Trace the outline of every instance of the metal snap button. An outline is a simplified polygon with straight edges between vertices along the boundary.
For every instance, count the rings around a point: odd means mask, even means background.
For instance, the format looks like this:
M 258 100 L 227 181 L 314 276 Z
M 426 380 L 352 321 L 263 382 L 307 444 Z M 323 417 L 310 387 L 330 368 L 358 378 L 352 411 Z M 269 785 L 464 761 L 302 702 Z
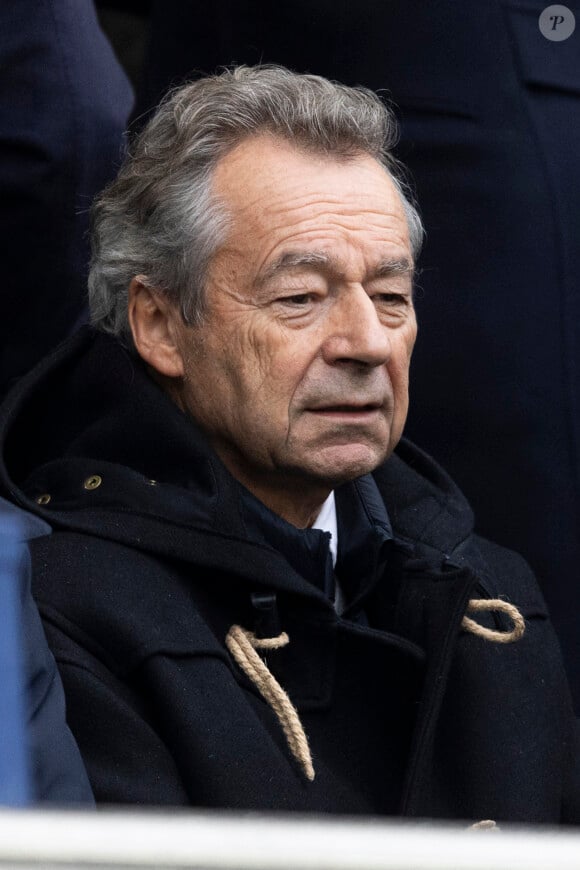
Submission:
M 39 495 L 36 499 L 36 503 L 39 505 L 43 506 L 48 504 L 51 500 L 51 495 L 49 494 L 41 494 L 43 495 Z
M 148 484 L 152 486 L 156 486 L 157 485 L 157 481 L 153 479 L 149 479 L 147 482 Z
M 98 488 L 102 484 L 102 479 L 100 475 L 92 475 L 85 480 L 83 485 L 86 490 L 93 490 Z

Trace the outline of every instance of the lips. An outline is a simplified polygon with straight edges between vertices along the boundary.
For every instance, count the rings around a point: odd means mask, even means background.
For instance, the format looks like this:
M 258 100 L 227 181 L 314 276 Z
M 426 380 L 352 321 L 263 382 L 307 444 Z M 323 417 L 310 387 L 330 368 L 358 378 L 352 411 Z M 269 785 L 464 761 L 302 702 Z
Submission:
M 362 404 L 358 403 L 354 404 L 343 403 L 327 405 L 309 410 L 313 417 L 323 420 L 333 421 L 342 425 L 354 424 L 359 425 L 367 425 L 372 423 L 378 419 L 383 407 L 382 403 L 374 402 Z
M 307 409 L 314 413 L 362 413 L 375 411 L 382 407 L 382 403 L 378 402 L 363 403 L 365 404 L 357 403 L 344 403 L 328 405 Z

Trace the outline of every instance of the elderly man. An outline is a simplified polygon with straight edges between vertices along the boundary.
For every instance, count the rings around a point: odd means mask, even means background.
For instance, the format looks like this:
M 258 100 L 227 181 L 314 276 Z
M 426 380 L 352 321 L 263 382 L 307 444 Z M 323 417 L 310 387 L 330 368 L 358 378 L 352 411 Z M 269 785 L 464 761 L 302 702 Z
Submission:
M 83 331 L 34 372 L 9 399 L 2 418 L 3 487 L 14 499 L 54 525 L 53 536 L 33 542 L 34 589 L 67 692 L 70 722 L 100 801 L 548 822 L 579 820 L 576 729 L 555 639 L 538 588 L 520 558 L 474 536 L 470 509 L 449 478 L 421 451 L 400 440 L 407 412 L 408 368 L 416 333 L 411 278 L 423 231 L 389 150 L 395 134 L 393 119 L 373 94 L 275 68 L 240 68 L 181 88 L 163 105 L 142 134 L 116 180 L 95 206 L 90 290 L 94 331 Z

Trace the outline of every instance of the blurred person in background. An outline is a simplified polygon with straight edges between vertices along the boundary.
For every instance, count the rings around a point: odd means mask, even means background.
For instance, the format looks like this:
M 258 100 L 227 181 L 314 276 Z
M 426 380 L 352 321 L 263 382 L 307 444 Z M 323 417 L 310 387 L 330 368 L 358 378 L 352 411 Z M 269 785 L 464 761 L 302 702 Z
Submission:
M 87 319 L 86 283 L 88 267 L 88 212 L 93 198 L 115 174 L 121 159 L 125 126 L 133 104 L 133 91 L 98 23 L 92 2 L 71 0 L 4 0 L 0 7 L 0 106 L 0 258 L 3 265 L 2 316 L 0 323 L 0 398 L 13 382 Z
M 37 537 L 49 534 L 50 530 L 46 523 L 0 499 L 0 795 L 0 804 L 11 806 L 30 806 L 36 803 L 52 802 L 64 806 L 74 804 L 93 804 L 92 793 L 78 749 L 66 723 L 64 693 L 54 659 L 48 648 L 39 615 L 31 593 L 28 542 Z

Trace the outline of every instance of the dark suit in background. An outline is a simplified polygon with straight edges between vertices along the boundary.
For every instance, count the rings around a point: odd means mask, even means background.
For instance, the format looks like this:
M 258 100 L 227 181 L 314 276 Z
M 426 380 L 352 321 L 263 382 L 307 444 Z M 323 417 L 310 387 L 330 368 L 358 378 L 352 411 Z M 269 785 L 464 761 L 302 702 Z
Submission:
M 73 0 L 2 0 L 0 11 L 0 258 L 2 277 L 0 331 L 0 397 L 13 379 L 22 374 L 85 318 L 88 251 L 88 210 L 95 194 L 115 175 L 121 155 L 123 133 L 132 104 L 132 90 L 96 20 L 92 2 Z

